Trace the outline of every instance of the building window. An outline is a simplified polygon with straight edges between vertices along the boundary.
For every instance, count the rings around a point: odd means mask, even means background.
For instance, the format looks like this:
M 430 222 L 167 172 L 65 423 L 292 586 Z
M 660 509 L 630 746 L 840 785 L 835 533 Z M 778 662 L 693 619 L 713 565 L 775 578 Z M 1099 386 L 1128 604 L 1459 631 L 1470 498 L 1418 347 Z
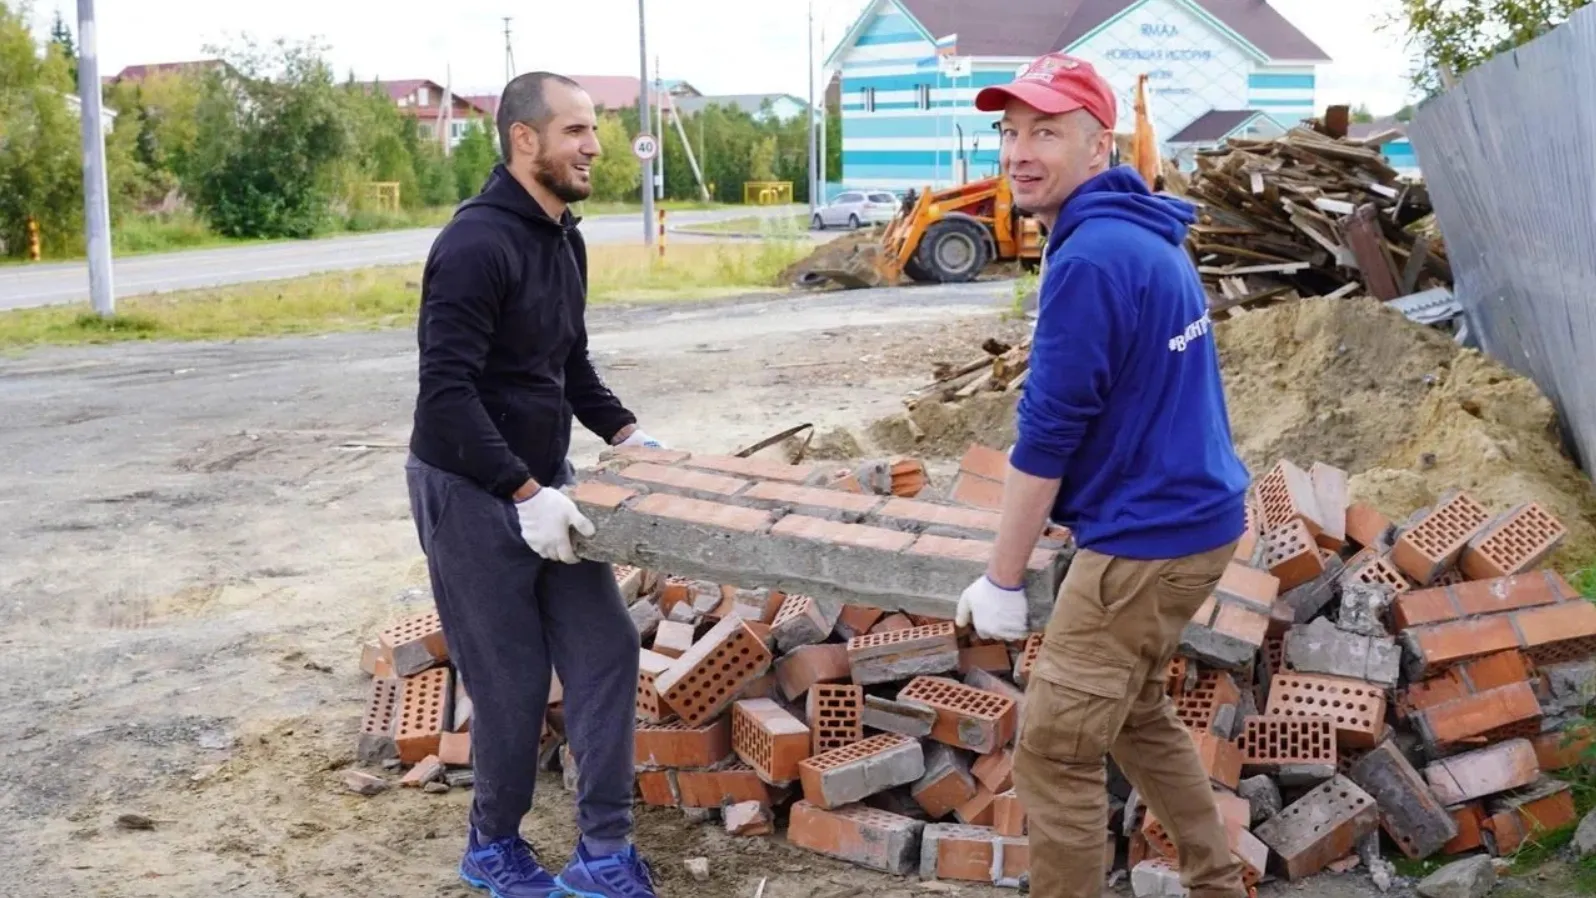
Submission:
M 418 87 L 417 94 L 418 105 L 425 107 L 429 104 L 429 91 L 426 86 Z
M 875 111 L 875 87 L 868 87 L 863 89 L 863 103 L 864 111 L 869 112 Z
M 921 84 L 917 86 L 917 104 L 918 108 L 927 110 L 931 108 L 931 86 L 927 84 Z

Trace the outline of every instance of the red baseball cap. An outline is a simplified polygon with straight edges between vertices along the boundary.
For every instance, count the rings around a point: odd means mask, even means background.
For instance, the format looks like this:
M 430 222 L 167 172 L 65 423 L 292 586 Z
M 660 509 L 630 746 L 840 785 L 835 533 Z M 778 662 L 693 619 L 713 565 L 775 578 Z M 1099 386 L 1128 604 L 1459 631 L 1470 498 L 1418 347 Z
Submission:
M 1105 127 L 1111 130 L 1115 127 L 1117 104 L 1113 90 L 1089 62 L 1061 53 L 1051 53 L 1035 59 L 1012 83 L 983 88 L 974 99 L 977 110 L 991 112 L 1003 110 L 1010 99 L 1016 99 L 1048 115 L 1061 114 L 1084 108 Z

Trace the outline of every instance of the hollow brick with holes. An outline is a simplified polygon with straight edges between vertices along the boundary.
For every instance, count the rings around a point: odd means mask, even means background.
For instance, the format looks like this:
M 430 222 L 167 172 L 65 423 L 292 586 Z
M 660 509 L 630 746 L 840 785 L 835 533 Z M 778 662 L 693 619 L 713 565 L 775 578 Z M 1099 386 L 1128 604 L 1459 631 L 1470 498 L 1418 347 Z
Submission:
M 1414 588 L 1414 583 L 1387 556 L 1361 553 L 1348 563 L 1343 573 L 1343 580 L 1390 587 L 1394 595 L 1401 595 L 1408 592 Z
M 402 689 L 402 681 L 396 678 L 374 678 L 370 684 L 367 702 L 357 746 L 357 757 L 362 761 L 373 764 L 399 757 L 396 739 Z
M 841 606 L 833 606 L 829 613 L 812 597 L 800 595 L 788 595 L 770 624 L 778 652 L 785 653 L 800 646 L 820 643 L 831 636 Z
M 730 705 L 742 687 L 766 672 L 773 656 L 762 640 L 740 619 L 728 619 L 716 625 L 685 654 L 655 678 L 655 686 L 665 703 L 690 725 L 699 725 L 711 719 Z
M 916 781 L 925 774 L 924 751 L 919 741 L 899 734 L 883 733 L 855 743 L 807 758 L 800 763 L 800 776 L 805 800 L 825 808 L 834 808 L 861 800 L 879 792 Z
M 1258 827 L 1254 833 L 1281 858 L 1286 878 L 1297 881 L 1318 872 L 1331 863 L 1353 852 L 1359 841 L 1378 827 L 1378 807 L 1373 798 L 1349 779 L 1339 776 L 1315 788 Z
M 1365 682 L 1339 677 L 1290 673 L 1280 673 L 1271 678 L 1267 715 L 1278 717 L 1331 717 L 1335 722 L 1338 744 L 1366 748 L 1374 746 L 1384 731 L 1386 700 L 1384 690 Z
M 657 677 L 669 669 L 675 659 L 644 648 L 640 653 L 639 677 L 636 704 L 638 720 L 649 722 L 661 722 L 675 715 L 661 698 L 656 685 Z
M 1452 816 L 1393 741 L 1387 740 L 1366 754 L 1352 766 L 1349 777 L 1373 798 L 1380 810 L 1382 826 L 1409 858 L 1422 859 L 1433 855 L 1458 834 Z
M 1567 602 L 1578 598 L 1578 592 L 1560 575 L 1552 571 L 1538 571 L 1504 577 L 1415 590 L 1398 597 L 1393 604 L 1392 617 L 1398 630 Z
M 1246 506 L 1243 532 L 1238 540 L 1233 556 L 1234 560 L 1249 565 L 1254 561 L 1257 549 L 1260 543 L 1262 532 L 1260 514 L 1250 501 Z
M 914 702 L 904 702 L 873 695 L 865 695 L 860 721 L 864 727 L 887 732 L 892 732 L 917 738 L 928 737 L 937 721 L 936 709 Z
M 752 768 L 767 782 L 778 785 L 788 784 L 798 779 L 798 763 L 811 754 L 812 742 L 809 728 L 785 709 L 770 699 L 740 700 L 733 705 L 732 724 L 732 745 L 738 757 Z
M 1471 538 L 1489 522 L 1490 516 L 1486 509 L 1466 493 L 1459 491 L 1446 498 L 1416 524 L 1404 531 L 1397 539 L 1391 552 L 1391 559 L 1403 572 L 1421 585 L 1428 585 L 1447 568 L 1452 567 Z
M 1189 729 L 1195 731 L 1211 731 L 1227 739 L 1237 725 L 1241 698 L 1234 678 L 1226 671 L 1208 671 L 1200 676 L 1195 684 L 1174 702 L 1174 711 L 1178 719 Z
M 449 699 L 452 691 L 451 670 L 446 667 L 438 667 L 404 679 L 400 695 L 395 741 L 401 763 L 413 764 L 428 756 L 437 753 L 441 736 L 446 728 Z
M 920 837 L 926 823 L 909 817 L 859 805 L 852 805 L 832 810 L 801 800 L 793 805 L 789 817 L 788 840 L 796 846 L 868 868 L 898 875 L 906 875 L 918 869 Z
M 898 700 L 917 703 L 936 709 L 938 717 L 930 736 L 933 740 L 981 754 L 988 754 L 997 751 L 1012 740 L 1017 726 L 1017 715 L 1014 702 L 1006 696 L 975 689 L 955 680 L 940 677 L 922 676 L 914 679 L 899 692 Z
M 1466 544 L 1459 557 L 1458 567 L 1467 578 L 1476 580 L 1507 576 L 1529 570 L 1540 565 L 1563 542 L 1568 532 L 1566 526 L 1537 503 L 1531 502 L 1517 507 L 1500 515 L 1489 523 Z
M 634 743 L 635 764 L 640 768 L 692 768 L 709 767 L 723 761 L 732 754 L 732 728 L 728 718 L 721 717 L 697 727 L 691 726 L 679 719 L 663 723 L 640 724 L 636 727 Z
M 411 676 L 448 660 L 448 651 L 440 619 L 435 610 L 405 618 L 382 631 L 378 640 L 381 656 L 385 658 L 394 675 L 402 678 Z
M 1329 717 L 1275 717 L 1254 715 L 1246 718 L 1238 744 L 1242 752 L 1243 772 L 1249 775 L 1260 773 L 1272 775 L 1287 785 L 1317 784 L 1334 776 L 1338 762 L 1334 719 Z
M 1023 688 L 1028 685 L 1029 677 L 1039 655 L 1043 639 L 1042 634 L 1031 634 L 1025 641 L 1021 650 L 1016 656 L 1013 671 L 1013 678 L 1016 684 Z
M 923 674 L 951 672 L 957 668 L 959 647 L 955 628 L 951 622 L 864 635 L 848 640 L 847 649 L 854 684 L 870 685 L 908 679 Z
M 826 643 L 815 645 L 805 645 L 785 654 L 776 661 L 774 667 L 776 679 L 784 696 L 790 701 L 796 701 L 816 684 L 846 682 L 851 678 L 851 672 L 845 645 L 840 643 Z
M 1256 488 L 1263 527 L 1266 532 L 1296 521 L 1302 521 L 1311 539 L 1316 538 L 1324 529 L 1312 478 L 1309 473 L 1287 459 L 1281 459 L 1257 481 Z
M 1325 562 L 1307 525 L 1299 518 L 1294 518 L 1267 531 L 1264 536 L 1265 548 L 1263 566 L 1280 581 L 1280 588 L 1284 591 L 1312 582 L 1325 572 Z
M 862 716 L 865 691 L 860 686 L 847 684 L 816 684 L 810 688 L 806 699 L 805 716 L 812 733 L 812 754 L 820 754 L 858 742 L 863 739 Z

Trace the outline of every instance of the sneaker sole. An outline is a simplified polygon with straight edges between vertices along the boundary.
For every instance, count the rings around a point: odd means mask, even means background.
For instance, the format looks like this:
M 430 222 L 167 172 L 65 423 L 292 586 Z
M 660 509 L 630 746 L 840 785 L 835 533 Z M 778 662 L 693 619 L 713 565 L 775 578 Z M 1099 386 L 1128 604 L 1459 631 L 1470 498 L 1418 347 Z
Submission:
M 493 889 L 488 882 L 472 877 L 461 870 L 460 878 L 468 886 L 475 889 L 488 892 L 490 898 L 502 898 L 501 894 Z M 563 898 L 571 893 L 562 885 L 558 885 L 556 891 L 549 893 L 548 898 Z M 598 896 L 598 898 L 605 898 L 605 896 Z
M 556 885 L 562 890 L 562 894 L 571 898 L 612 898 L 602 893 L 584 891 L 575 888 L 565 883 L 562 877 L 556 876 Z

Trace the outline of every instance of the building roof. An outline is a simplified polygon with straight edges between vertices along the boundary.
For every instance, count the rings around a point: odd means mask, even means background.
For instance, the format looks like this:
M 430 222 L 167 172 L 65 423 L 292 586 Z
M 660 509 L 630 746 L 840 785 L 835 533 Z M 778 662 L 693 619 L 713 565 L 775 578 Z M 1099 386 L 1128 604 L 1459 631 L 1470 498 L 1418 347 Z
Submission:
M 391 81 L 378 81 L 374 84 L 393 101 L 397 102 L 414 94 L 417 89 L 424 86 L 436 91 L 439 100 L 446 89 L 443 85 L 431 79 L 400 79 Z M 496 96 L 491 106 L 479 102 L 482 98 L 456 93 L 452 95 L 456 106 L 462 104 L 486 115 L 491 116 L 495 115 L 497 106 Z M 421 117 L 436 115 L 439 109 L 436 101 L 431 101 L 427 107 L 405 106 L 405 110 Z
M 758 115 L 766 101 L 774 103 L 784 98 L 790 100 L 798 106 L 800 110 L 806 105 L 805 100 L 786 93 L 768 93 L 766 94 L 744 94 L 680 97 L 673 98 L 674 106 L 683 113 L 696 113 L 713 104 L 725 107 L 734 107 L 752 115 Z
M 1407 131 L 1407 124 L 1397 119 L 1393 116 L 1385 116 L 1368 123 L 1351 123 L 1348 127 L 1348 137 L 1361 140 L 1388 131 L 1395 131 L 1405 138 Z
M 1166 141 L 1171 144 L 1190 143 L 1212 143 L 1223 139 L 1255 117 L 1261 114 L 1259 110 L 1242 109 L 1238 110 L 1222 110 L 1214 109 L 1200 116 Z
M 967 0 L 896 0 L 936 38 L 957 34 L 957 54 L 979 56 L 1036 56 L 1066 48 L 1140 0 L 984 0 L 978 4 Z M 1330 61 L 1326 53 L 1264 0 L 1190 0 L 1271 58 L 1277 60 Z
M 483 110 L 490 116 L 496 116 L 501 98 L 497 93 L 489 95 L 469 95 L 465 97 L 466 101 Z
M 130 65 L 125 67 L 110 79 L 115 81 L 132 80 L 140 80 L 152 74 L 178 74 L 190 72 L 202 72 L 220 68 L 229 68 L 228 63 L 218 58 L 199 60 Z

